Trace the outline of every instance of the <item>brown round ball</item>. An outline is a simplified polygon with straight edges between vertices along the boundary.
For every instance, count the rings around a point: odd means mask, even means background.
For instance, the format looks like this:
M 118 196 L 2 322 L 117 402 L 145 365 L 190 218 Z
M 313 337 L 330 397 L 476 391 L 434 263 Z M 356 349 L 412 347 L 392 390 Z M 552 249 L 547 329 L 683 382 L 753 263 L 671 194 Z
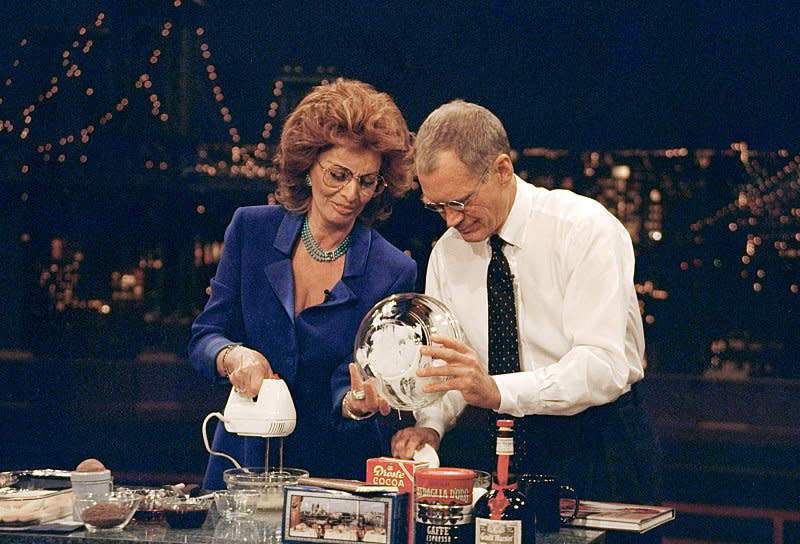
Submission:
M 98 472 L 106 470 L 106 467 L 98 460 L 93 458 L 89 458 L 82 461 L 76 468 L 76 472 Z

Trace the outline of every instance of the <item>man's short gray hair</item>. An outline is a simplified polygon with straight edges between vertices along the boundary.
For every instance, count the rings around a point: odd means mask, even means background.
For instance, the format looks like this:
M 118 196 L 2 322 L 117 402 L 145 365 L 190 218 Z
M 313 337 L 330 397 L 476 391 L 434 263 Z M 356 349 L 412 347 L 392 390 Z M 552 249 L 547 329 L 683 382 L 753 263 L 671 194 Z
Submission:
M 414 143 L 415 151 L 415 163 L 417 172 L 429 173 L 437 168 L 436 156 L 439 151 L 452 150 L 461 161 L 474 173 L 481 174 L 491 162 L 501 153 L 510 153 L 510 146 L 506 132 L 500 120 L 485 107 L 459 99 L 456 99 L 439 107 L 429 114 L 418 130 Z

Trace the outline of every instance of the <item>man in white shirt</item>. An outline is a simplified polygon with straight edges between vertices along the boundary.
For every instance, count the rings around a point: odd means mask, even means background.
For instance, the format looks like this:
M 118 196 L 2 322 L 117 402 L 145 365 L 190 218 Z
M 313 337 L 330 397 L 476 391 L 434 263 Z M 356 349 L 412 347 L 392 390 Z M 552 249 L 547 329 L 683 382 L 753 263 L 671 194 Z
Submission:
M 503 414 L 517 418 L 517 441 L 524 446 L 515 459 L 518 473 L 552 473 L 574 486 L 581 498 L 646 503 L 660 502 L 660 448 L 633 385 L 643 379 L 644 338 L 639 306 L 633 283 L 634 256 L 631 238 L 622 224 L 597 201 L 563 190 L 550 190 L 530 185 L 514 174 L 508 139 L 501 122 L 488 109 L 458 99 L 434 110 L 420 127 L 415 142 L 417 171 L 426 207 L 441 214 L 448 228 L 432 250 L 427 270 L 426 293 L 443 301 L 456 315 L 465 334 L 466 343 L 445 337 L 435 337 L 437 345 L 422 347 L 422 353 L 445 360 L 449 365 L 420 370 L 419 376 L 448 376 L 450 380 L 426 387 L 426 392 L 449 391 L 439 402 L 415 412 L 416 426 L 400 430 L 392 440 L 393 456 L 409 458 L 427 442 L 438 450 L 442 438 L 468 405 L 484 410 L 484 415 Z M 492 254 L 489 238 L 497 234 L 505 243 L 502 250 L 512 273 L 518 341 L 519 371 L 489 375 L 489 299 L 487 293 L 487 270 Z M 483 468 L 492 469 L 491 460 L 483 459 Z M 475 442 L 458 446 L 479 448 Z

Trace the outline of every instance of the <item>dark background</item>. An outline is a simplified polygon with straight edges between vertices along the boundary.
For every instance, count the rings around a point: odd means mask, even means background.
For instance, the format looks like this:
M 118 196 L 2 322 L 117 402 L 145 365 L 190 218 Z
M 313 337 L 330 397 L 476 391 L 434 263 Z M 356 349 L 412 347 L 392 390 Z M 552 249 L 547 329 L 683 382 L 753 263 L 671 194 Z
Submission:
M 720 356 L 740 366 L 749 358 L 763 375 L 797 375 L 795 328 L 800 320 L 796 257 L 800 216 L 796 211 L 800 134 L 798 6 L 791 3 L 535 2 L 251 2 L 135 0 L 114 2 L 41 0 L 4 6 L 0 48 L 0 158 L 5 222 L 0 235 L 11 242 L 0 256 L 0 298 L 7 309 L 0 321 L 0 347 L 75 356 L 134 357 L 145 347 L 184 355 L 189 323 L 202 308 L 214 261 L 197 265 L 191 255 L 217 244 L 236 206 L 263 203 L 272 186 L 265 168 L 251 176 L 233 172 L 233 146 L 244 146 L 258 168 L 267 167 L 282 118 L 315 82 L 338 74 L 367 81 L 394 96 L 413 131 L 436 106 L 458 96 L 488 106 L 503 120 L 519 157 L 515 169 L 536 185 L 568 188 L 598 199 L 627 223 L 637 248 L 637 284 L 668 293 L 666 300 L 642 292 L 651 369 L 699 373 L 714 359 L 718 339 L 740 347 Z M 380 230 L 397 246 L 411 250 L 420 267 L 420 290 L 430 244 L 444 228 L 440 218 L 422 211 L 414 191 Z M 143 274 L 143 295 L 132 297 L 109 279 L 129 272 Z M 613 165 L 630 166 L 630 179 L 614 180 Z M 52 258 L 52 239 L 64 240 L 64 258 Z M 110 303 L 108 313 L 81 306 L 91 300 Z M 751 151 L 731 147 L 745 141 Z M 647 238 L 658 229 L 661 240 Z
M 198 481 L 206 462 L 198 428 L 204 414 L 222 407 L 226 391 L 203 382 L 184 359 L 188 326 L 203 306 L 215 262 L 197 262 L 197 252 L 214 251 L 236 206 L 263 203 L 271 187 L 267 175 L 208 175 L 207 166 L 230 167 L 233 144 L 274 146 L 280 116 L 269 116 L 276 99 L 282 113 L 322 74 L 360 78 L 393 95 L 414 131 L 431 110 L 456 96 L 488 106 L 503 120 L 515 149 L 544 148 L 532 154 L 522 153 L 515 167 L 540 186 L 565 186 L 598 199 L 638 228 L 636 280 L 645 316 L 649 368 L 642 388 L 666 453 L 666 499 L 683 505 L 671 534 L 764 543 L 774 535 L 764 509 L 798 512 L 800 367 L 797 360 L 800 299 L 797 292 L 800 227 L 798 172 L 800 168 L 800 6 L 795 2 L 508 2 L 214 1 L 121 0 L 10 0 L 0 7 L 0 438 L 0 468 L 72 467 L 86 457 L 99 457 L 113 469 L 118 482 Z M 443 228 L 436 216 L 424 215 L 414 192 L 381 229 L 395 244 L 412 250 L 424 274 L 426 246 Z M 719 520 L 703 504 L 754 507 L 762 518 Z M 114 273 L 145 275 L 140 298 L 110 283 Z M 297 83 L 281 100 L 274 95 L 276 78 Z M 86 144 L 64 140 L 89 127 L 95 128 Z M 170 121 L 161 123 L 150 107 L 154 94 Z M 628 181 L 613 178 L 614 165 L 630 166 Z M 149 73 L 153 90 L 135 89 L 134 81 Z M 64 256 L 53 257 L 51 240 L 64 240 Z M 91 299 L 108 305 L 108 313 L 80 305 Z M 55 76 L 59 90 L 52 98 L 43 98 Z M 799 528 L 795 521 L 785 541 L 797 540 Z M 79 78 L 66 75 L 73 63 L 83 71 Z M 200 43 L 205 43 L 211 59 L 200 60 Z M 664 236 L 659 242 L 646 237 L 656 229 Z M 161 54 L 156 65 L 147 61 L 155 49 Z M 265 123 L 277 123 L 270 135 L 263 134 Z M 731 143 L 745 141 L 750 153 Z M 90 38 L 91 52 L 80 52 Z
M 3 47 L 11 46 L 34 25 L 62 28 L 91 23 L 95 12 L 103 11 L 111 33 L 123 32 L 135 22 L 180 14 L 203 26 L 231 110 L 245 142 L 255 140 L 271 99 L 272 81 L 283 65 L 335 66 L 342 74 L 368 81 L 395 97 L 413 130 L 435 106 L 456 97 L 478 102 L 495 111 L 507 126 L 513 145 L 577 149 L 595 148 L 726 147 L 733 141 L 746 140 L 756 149 L 795 147 L 800 140 L 800 107 L 797 95 L 800 37 L 796 25 L 800 12 L 796 2 L 516 2 L 506 1 L 428 2 L 292 1 L 258 2 L 207 0 L 202 7 L 189 0 L 178 11 L 165 1 L 116 2 L 38 0 L 5 2 L 2 12 Z
M 188 326 L 203 304 L 215 262 L 193 263 L 196 252 L 217 246 L 236 206 L 263 203 L 272 187 L 266 168 L 284 115 L 316 81 L 339 74 L 367 81 L 394 96 L 413 131 L 437 105 L 459 96 L 488 106 L 504 121 L 519 157 L 515 168 L 529 181 L 547 187 L 567 187 L 600 200 L 627 223 L 637 249 L 637 281 L 643 301 L 651 363 L 669 371 L 702 372 L 715 355 L 716 340 L 735 340 L 734 359 L 750 349 L 763 375 L 795 376 L 798 312 L 797 257 L 800 216 L 797 212 L 800 131 L 798 6 L 788 2 L 757 3 L 471 2 L 251 2 L 135 0 L 114 2 L 41 0 L 4 6 L 0 44 L 0 156 L 4 221 L 0 234 L 9 243 L 0 255 L 0 297 L 6 310 L 0 320 L 0 347 L 77 356 L 136 356 L 145 346 L 184 355 Z M 444 227 L 438 217 L 423 212 L 413 191 L 380 230 L 419 261 L 421 285 L 429 246 Z M 143 275 L 144 294 L 132 297 L 109 279 L 129 273 Z M 235 145 L 256 159 L 254 175 L 233 172 Z M 630 167 L 630 179 L 614 179 L 614 165 Z M 53 239 L 64 240 L 64 256 L 52 257 Z M 106 312 L 81 306 L 89 300 L 109 305 Z M 667 298 L 651 297 L 647 287 L 669 294 Z

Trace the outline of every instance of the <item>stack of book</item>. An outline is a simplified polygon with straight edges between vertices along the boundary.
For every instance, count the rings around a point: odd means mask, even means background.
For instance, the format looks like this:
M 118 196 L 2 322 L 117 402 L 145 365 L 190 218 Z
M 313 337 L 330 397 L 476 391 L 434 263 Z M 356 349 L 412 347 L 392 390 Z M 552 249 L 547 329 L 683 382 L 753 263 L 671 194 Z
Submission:
M 586 528 L 636 532 L 642 533 L 675 519 L 675 512 L 671 507 L 582 500 L 579 505 L 577 516 L 567 525 Z M 568 516 L 573 512 L 574 502 L 561 499 L 562 516 Z

